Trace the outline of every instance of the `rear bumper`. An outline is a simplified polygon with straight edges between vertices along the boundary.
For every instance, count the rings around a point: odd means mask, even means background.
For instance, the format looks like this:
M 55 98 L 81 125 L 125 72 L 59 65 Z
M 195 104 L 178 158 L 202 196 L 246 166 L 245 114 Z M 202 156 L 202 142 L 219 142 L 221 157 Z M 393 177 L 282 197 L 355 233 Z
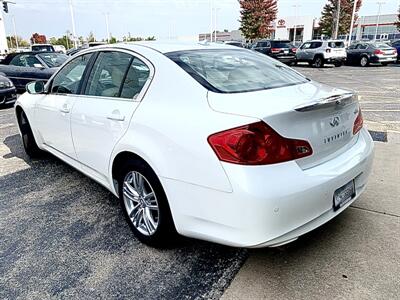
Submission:
M 328 57 L 330 58 L 325 58 L 325 62 L 328 63 L 343 63 L 345 62 L 347 58 L 345 57 Z
M 307 170 L 302 170 L 295 161 L 268 166 L 246 167 L 224 163 L 223 166 L 232 185 L 233 193 L 228 193 L 165 178 L 161 180 L 168 196 L 177 231 L 183 235 L 215 242 L 231 246 L 254 248 L 270 246 L 276 246 L 289 242 L 323 224 L 338 215 L 360 196 L 364 190 L 372 167 L 373 155 L 373 142 L 366 129 L 362 129 L 356 144 L 346 152 L 327 162 Z M 333 195 L 336 190 L 354 179 L 357 193 L 355 198 L 337 211 L 333 211 Z
M 371 62 L 374 63 L 389 63 L 396 62 L 397 58 L 397 55 L 392 55 L 394 56 L 371 56 Z

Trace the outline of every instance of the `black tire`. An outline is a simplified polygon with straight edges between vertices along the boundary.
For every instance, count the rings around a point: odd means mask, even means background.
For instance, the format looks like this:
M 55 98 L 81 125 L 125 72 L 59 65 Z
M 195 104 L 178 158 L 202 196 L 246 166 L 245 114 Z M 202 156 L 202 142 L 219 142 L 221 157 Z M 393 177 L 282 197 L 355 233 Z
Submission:
M 313 61 L 313 63 L 314 67 L 319 68 L 323 68 L 324 66 L 324 61 L 323 57 L 322 57 L 318 55 L 318 56 L 315 57 Z
M 369 58 L 366 56 L 362 56 L 360 59 L 360 66 L 363 67 L 368 67 L 370 63 Z
M 178 235 L 175 228 L 167 198 L 163 188 L 155 172 L 144 162 L 140 160 L 135 160 L 133 159 L 128 161 L 123 165 L 122 169 L 118 171 L 118 177 L 119 195 L 120 203 L 126 219 L 132 231 L 138 240 L 150 246 L 160 248 L 171 247 L 176 243 Z M 135 226 L 128 213 L 124 198 L 130 199 L 124 195 L 123 189 L 125 180 L 131 172 L 136 172 L 141 174 L 147 181 L 150 187 L 154 192 L 158 209 L 157 217 L 158 223 L 154 233 L 150 235 L 146 235 L 140 232 Z
M 336 67 L 340 67 L 344 64 L 341 62 L 335 62 L 334 65 Z
M 27 155 L 32 158 L 39 158 L 43 156 L 44 155 L 44 151 L 43 151 L 38 147 L 34 137 L 33 133 L 26 115 L 23 110 L 21 111 L 18 116 L 18 122 L 21 134 L 24 149 Z

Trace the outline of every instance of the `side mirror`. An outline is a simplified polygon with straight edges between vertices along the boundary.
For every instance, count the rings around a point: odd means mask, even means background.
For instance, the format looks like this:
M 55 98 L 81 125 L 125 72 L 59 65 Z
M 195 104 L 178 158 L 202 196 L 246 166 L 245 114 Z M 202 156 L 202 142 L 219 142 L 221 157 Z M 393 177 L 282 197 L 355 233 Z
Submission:
M 44 69 L 44 66 L 42 64 L 38 63 L 37 63 L 33 65 L 34 67 L 40 69 Z
M 43 94 L 45 91 L 45 82 L 43 81 L 34 81 L 36 82 L 31 82 L 26 85 L 26 91 L 30 94 Z

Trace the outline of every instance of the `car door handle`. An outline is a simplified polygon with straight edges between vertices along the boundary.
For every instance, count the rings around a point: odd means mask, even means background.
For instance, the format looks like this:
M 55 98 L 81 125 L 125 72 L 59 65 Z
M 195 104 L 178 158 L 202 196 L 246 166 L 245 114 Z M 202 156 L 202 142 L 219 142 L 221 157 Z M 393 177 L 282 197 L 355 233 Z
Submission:
M 125 120 L 125 116 L 123 115 L 113 113 L 113 114 L 108 115 L 107 118 L 107 119 L 115 121 L 123 121 Z
M 70 108 L 66 105 L 64 105 L 60 110 L 60 112 L 65 113 L 70 113 Z

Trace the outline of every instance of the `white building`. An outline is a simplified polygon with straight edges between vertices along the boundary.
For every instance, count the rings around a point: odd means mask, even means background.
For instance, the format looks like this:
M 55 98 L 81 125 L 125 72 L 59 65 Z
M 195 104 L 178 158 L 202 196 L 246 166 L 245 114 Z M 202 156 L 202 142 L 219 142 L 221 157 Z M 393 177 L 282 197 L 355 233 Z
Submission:
M 4 55 L 5 53 L 9 51 L 7 43 L 6 34 L 4 23 L 4 17 L 2 13 L 0 15 L 0 54 Z
M 292 41 L 296 40 L 296 44 L 302 43 L 302 42 L 313 39 L 314 35 L 315 29 L 318 29 L 318 19 L 314 17 L 310 16 L 291 16 L 285 17 L 279 16 L 273 25 L 274 29 L 275 29 L 274 38 L 279 39 L 288 39 Z M 296 39 L 294 39 L 294 33 L 296 30 Z

